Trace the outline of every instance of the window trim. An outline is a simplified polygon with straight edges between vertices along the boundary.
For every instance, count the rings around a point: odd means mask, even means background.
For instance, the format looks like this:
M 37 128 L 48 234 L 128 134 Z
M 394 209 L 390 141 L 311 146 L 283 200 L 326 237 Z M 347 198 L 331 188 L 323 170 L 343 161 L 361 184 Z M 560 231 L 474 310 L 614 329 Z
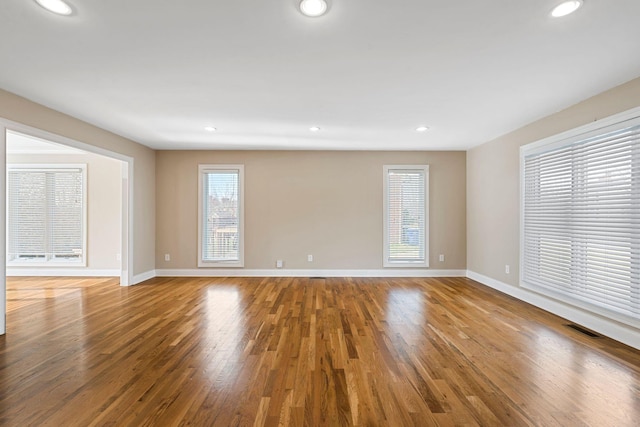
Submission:
M 384 165 L 383 168 L 383 268 L 416 268 L 420 267 L 429 268 L 429 209 L 429 165 Z M 423 261 L 389 261 L 389 222 L 388 175 L 390 170 L 422 171 L 424 175 L 425 219 L 422 239 L 423 237 L 425 244 Z
M 639 327 L 640 323 L 637 319 L 618 312 L 565 295 L 561 293 L 527 284 L 524 277 L 525 249 L 525 172 L 525 157 L 533 153 L 554 150 L 600 135 L 640 124 L 640 107 L 631 109 L 561 133 L 521 146 L 519 155 L 520 167 L 519 165 L 520 183 L 519 208 L 519 286 L 524 289 L 582 310 L 634 327 Z
M 244 165 L 240 164 L 198 164 L 198 236 L 197 240 L 198 248 L 198 252 L 197 266 L 200 268 L 207 267 L 216 268 L 224 268 L 233 267 L 240 268 L 244 267 Z M 222 171 L 238 171 L 238 206 L 239 218 L 238 229 L 239 241 L 238 245 L 239 259 L 236 261 L 209 261 L 203 259 L 203 235 L 204 229 L 203 200 L 204 178 L 208 172 L 215 171 Z
M 86 267 L 88 258 L 88 197 L 87 199 L 88 191 L 87 185 L 88 181 L 87 164 L 61 163 L 34 164 L 28 163 L 15 163 L 11 164 L 7 164 L 6 175 L 6 192 L 5 196 L 7 201 L 6 206 L 6 229 L 7 237 L 6 242 L 7 258 L 6 263 L 7 267 Z M 8 259 L 9 249 L 9 213 L 10 207 L 8 202 L 9 198 L 9 172 L 15 170 L 42 171 L 57 171 L 67 169 L 80 169 L 82 174 L 83 197 L 82 210 L 82 255 L 79 260 L 75 261 L 50 259 L 45 261 L 11 260 Z

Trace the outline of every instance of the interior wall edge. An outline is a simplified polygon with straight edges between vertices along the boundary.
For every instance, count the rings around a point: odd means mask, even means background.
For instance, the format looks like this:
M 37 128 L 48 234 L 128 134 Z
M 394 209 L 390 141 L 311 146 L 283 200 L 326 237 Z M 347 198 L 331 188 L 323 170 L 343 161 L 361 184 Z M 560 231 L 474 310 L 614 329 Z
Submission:
M 402 270 L 396 269 L 382 270 L 356 269 L 352 270 L 336 269 L 157 269 L 154 274 L 158 277 L 360 277 L 383 278 L 418 278 L 441 277 L 466 277 L 466 270 L 444 270 L 412 269 Z
M 31 128 L 94 147 L 97 154 L 113 153 L 121 156 L 111 157 L 124 161 L 130 160 L 132 188 L 132 195 L 135 194 L 135 200 L 131 207 L 130 245 L 134 245 L 130 251 L 134 257 L 129 268 L 134 274 L 155 268 L 155 150 L 75 117 L 66 114 L 7 91 L 0 88 L 0 120 Z M 4 126 L 10 128 L 14 126 Z
M 156 270 L 150 270 L 143 273 L 138 274 L 133 276 L 133 278 L 129 286 L 136 285 L 141 283 L 147 280 L 149 280 L 157 276 L 156 274 Z
M 640 350 L 640 330 L 619 323 L 588 312 L 579 308 L 571 306 L 527 290 L 520 287 L 516 287 L 470 270 L 467 270 L 467 277 L 481 284 L 513 297 L 585 327 L 636 349 Z

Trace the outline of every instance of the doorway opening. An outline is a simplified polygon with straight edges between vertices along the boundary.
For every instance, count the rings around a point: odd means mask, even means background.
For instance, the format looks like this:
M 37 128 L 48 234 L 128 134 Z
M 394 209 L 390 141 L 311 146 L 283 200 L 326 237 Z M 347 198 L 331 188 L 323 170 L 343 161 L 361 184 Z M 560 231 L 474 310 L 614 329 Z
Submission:
M 0 232 L 4 234 L 4 244 L 0 249 L 0 254 L 4 259 L 0 290 L 0 334 L 5 334 L 6 296 L 6 276 L 64 276 L 117 277 L 121 286 L 131 286 L 133 257 L 131 232 L 133 183 L 133 159 L 127 156 L 34 128 L 0 119 L 0 155 L 4 156 L 5 173 L 0 174 L 0 185 L 6 189 L 6 196 L 0 200 L 0 211 L 5 217 L 5 226 Z M 46 211 L 39 216 L 31 216 L 30 211 Z

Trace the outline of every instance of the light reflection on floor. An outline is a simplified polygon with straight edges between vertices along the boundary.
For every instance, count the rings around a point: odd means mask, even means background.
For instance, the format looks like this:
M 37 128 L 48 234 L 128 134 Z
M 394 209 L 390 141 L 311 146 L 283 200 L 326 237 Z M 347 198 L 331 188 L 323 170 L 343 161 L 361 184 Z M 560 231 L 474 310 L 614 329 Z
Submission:
M 33 312 L 23 309 L 45 304 L 50 308 L 45 313 L 45 322 L 32 322 L 40 327 L 32 330 L 32 335 L 46 337 L 32 345 L 34 349 L 43 348 L 54 349 L 58 346 L 54 341 L 55 330 L 64 324 L 65 333 L 76 337 L 74 345 L 78 347 L 79 351 L 69 348 L 61 349 L 74 354 L 74 372 L 69 381 L 85 381 L 90 354 L 87 350 L 87 339 L 86 323 L 83 321 L 68 323 L 67 318 L 83 318 L 85 309 L 84 288 L 69 285 L 57 287 L 46 287 L 46 283 L 41 284 L 37 282 L 20 288 L 9 282 L 7 292 L 7 313 L 13 315 L 13 322 L 18 322 L 22 319 L 28 320 Z M 13 324 L 7 325 L 10 333 Z
M 535 384 L 543 384 L 550 389 L 558 389 L 558 395 L 564 398 L 557 401 L 555 410 L 571 412 L 581 407 L 585 419 L 598 420 L 600 425 L 609 425 L 608 420 L 603 418 L 601 407 L 603 400 L 613 407 L 618 406 L 633 406 L 639 391 L 633 387 L 637 381 L 630 372 L 609 356 L 605 357 L 571 340 L 565 336 L 545 328 L 538 328 L 535 333 L 536 345 L 530 347 L 528 358 L 534 362 L 529 364 L 531 375 L 537 378 Z M 615 384 L 615 387 L 598 387 L 605 384 Z M 634 425 L 634 420 L 627 420 Z M 577 379 L 573 383 L 570 379 Z
M 389 297 L 387 301 L 386 314 L 387 323 L 397 329 L 397 332 L 401 333 L 410 325 L 418 326 L 422 327 L 425 323 L 425 303 L 424 296 L 421 290 L 417 289 L 392 289 L 389 293 Z
M 237 287 L 230 285 L 217 285 L 206 290 L 206 321 L 203 338 L 208 348 L 206 356 L 209 360 L 207 375 L 219 386 L 223 387 L 227 384 L 232 384 L 239 373 L 242 349 L 238 348 L 245 331 L 243 326 L 245 322 L 242 315 L 241 298 Z

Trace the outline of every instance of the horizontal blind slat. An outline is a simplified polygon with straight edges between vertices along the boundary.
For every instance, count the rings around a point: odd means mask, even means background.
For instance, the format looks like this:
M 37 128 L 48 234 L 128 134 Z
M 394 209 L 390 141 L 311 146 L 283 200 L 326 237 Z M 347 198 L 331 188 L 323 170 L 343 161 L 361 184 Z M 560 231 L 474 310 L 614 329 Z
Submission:
M 426 213 L 425 208 L 426 204 L 425 171 L 420 169 L 389 169 L 385 178 L 387 183 L 387 234 L 388 245 L 387 250 L 389 262 L 424 262 L 426 254 L 425 229 Z
M 640 125 L 635 124 L 620 130 L 608 131 L 564 146 L 535 149 L 523 154 L 523 268 L 523 283 L 541 289 L 549 289 L 564 295 L 635 319 L 635 324 L 640 325 L 640 286 L 638 279 L 640 272 Z
M 84 252 L 83 214 L 84 210 L 84 168 L 58 168 L 53 166 L 42 168 L 31 168 L 27 167 L 11 168 L 8 173 L 8 259 L 37 259 L 44 261 L 60 258 L 75 260 L 81 260 Z

